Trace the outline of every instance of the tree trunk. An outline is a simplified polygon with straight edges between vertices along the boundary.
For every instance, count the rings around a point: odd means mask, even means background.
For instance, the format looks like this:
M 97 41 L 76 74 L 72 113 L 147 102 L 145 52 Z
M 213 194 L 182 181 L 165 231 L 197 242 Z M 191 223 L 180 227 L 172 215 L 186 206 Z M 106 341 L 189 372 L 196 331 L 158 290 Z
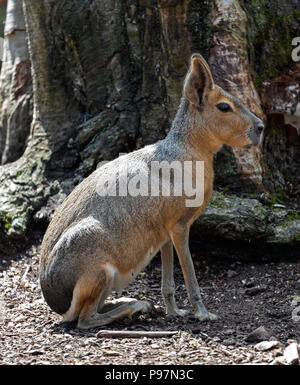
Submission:
M 24 17 L 22 5 L 22 0 L 9 0 L 7 6 L 7 14 L 4 32 L 5 39 L 3 49 L 3 63 L 1 71 L 0 86 L 1 93 L 0 134 L 0 156 L 2 160 L 2 164 L 16 160 L 23 154 L 26 146 L 26 139 L 29 133 L 32 114 L 32 94 L 31 69 L 28 50 L 26 40 L 26 33 Z
M 24 8 L 20 7 L 21 0 L 9 0 L 5 36 L 5 57 L 1 74 L 1 98 L 0 151 L 4 165 L 0 167 L 0 223 L 2 239 L 24 238 L 33 225 L 49 220 L 55 208 L 78 183 L 95 169 L 100 161 L 113 159 L 123 152 L 128 152 L 163 138 L 168 131 L 180 100 L 182 85 L 191 53 L 199 52 L 208 60 L 217 83 L 240 98 L 257 114 L 267 120 L 266 136 L 262 148 L 223 148 L 215 158 L 216 180 L 215 187 L 220 191 L 259 197 L 262 191 L 266 194 L 262 202 L 253 205 L 245 201 L 249 209 L 244 217 L 245 224 L 256 214 L 253 208 L 265 204 L 262 224 L 252 221 L 253 237 L 249 236 L 249 231 L 240 231 L 241 238 L 287 240 L 296 239 L 299 235 L 294 225 L 289 238 L 273 235 L 282 233 L 264 220 L 272 204 L 284 201 L 292 206 L 299 195 L 299 180 L 296 176 L 296 163 L 299 158 L 300 143 L 294 123 L 297 102 L 299 98 L 299 67 L 291 59 L 291 41 L 299 27 L 299 0 L 288 0 L 283 4 L 277 0 L 251 1 L 191 0 L 92 0 L 88 1 L 70 0 L 55 2 L 51 0 L 23 0 Z M 204 233 L 203 226 L 210 230 L 213 216 L 219 229 L 223 220 L 237 216 L 234 204 L 229 214 L 209 216 L 209 226 L 204 218 L 199 228 Z M 214 200 L 216 207 L 222 205 L 226 208 L 229 200 L 221 194 Z M 264 226 L 268 226 L 267 237 L 261 237 Z M 280 216 L 275 215 L 277 229 L 280 224 Z M 287 96 L 287 92 L 294 83 L 293 92 Z M 283 210 L 282 219 L 287 218 L 287 211 Z M 238 233 L 240 225 L 231 227 Z M 213 204 L 208 214 L 215 213 Z M 217 233 L 221 239 L 227 235 Z

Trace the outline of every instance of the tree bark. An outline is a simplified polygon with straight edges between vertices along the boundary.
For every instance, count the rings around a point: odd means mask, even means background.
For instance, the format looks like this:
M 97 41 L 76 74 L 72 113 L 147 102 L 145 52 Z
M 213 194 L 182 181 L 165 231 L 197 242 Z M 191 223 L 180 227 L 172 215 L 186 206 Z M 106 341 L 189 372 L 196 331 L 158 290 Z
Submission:
M 7 6 L 7 13 L 4 33 L 3 60 L 1 72 L 0 85 L 1 94 L 0 95 L 1 110 L 0 115 L 0 156 L 2 160 L 2 164 L 16 160 L 23 154 L 26 146 L 26 139 L 29 133 L 32 114 L 32 95 L 31 68 L 26 40 L 26 34 L 25 23 L 22 4 L 22 0 L 9 0 Z

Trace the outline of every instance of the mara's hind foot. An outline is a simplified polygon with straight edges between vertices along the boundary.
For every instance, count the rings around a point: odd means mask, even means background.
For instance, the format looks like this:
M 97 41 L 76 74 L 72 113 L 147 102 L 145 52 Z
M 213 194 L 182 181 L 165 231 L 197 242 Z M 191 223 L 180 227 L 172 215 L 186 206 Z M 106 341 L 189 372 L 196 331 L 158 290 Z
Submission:
M 139 311 L 146 312 L 150 312 L 155 311 L 155 309 L 152 303 L 147 301 L 138 301 L 138 300 L 126 297 L 121 297 L 110 301 L 106 301 L 99 309 L 98 305 L 97 313 L 103 314 L 115 309 L 122 305 L 130 305 L 128 304 L 133 303 L 142 302 L 148 304 L 146 305 L 147 309 L 143 310 L 139 310 Z
M 221 317 L 213 313 L 207 311 L 203 311 L 203 312 L 198 311 L 196 312 L 195 313 L 195 317 L 201 321 L 218 321 L 222 320 Z
M 133 299 L 124 298 L 120 298 L 120 299 L 109 302 L 103 305 L 100 314 L 95 307 L 93 309 L 87 304 L 82 310 L 79 316 L 77 327 L 81 329 L 86 329 L 106 325 L 124 317 L 131 317 L 134 313 L 139 312 L 149 312 L 153 309 L 153 305 L 147 301 L 140 301 Z

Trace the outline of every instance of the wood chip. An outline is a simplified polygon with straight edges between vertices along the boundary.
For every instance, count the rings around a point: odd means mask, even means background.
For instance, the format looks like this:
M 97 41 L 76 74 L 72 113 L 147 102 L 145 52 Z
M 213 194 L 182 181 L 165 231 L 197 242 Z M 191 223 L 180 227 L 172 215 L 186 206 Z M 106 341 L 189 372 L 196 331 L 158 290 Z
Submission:
M 286 347 L 286 348 L 284 351 L 284 357 L 286 361 L 289 365 L 297 364 L 299 361 L 299 355 L 297 343 L 293 343 Z

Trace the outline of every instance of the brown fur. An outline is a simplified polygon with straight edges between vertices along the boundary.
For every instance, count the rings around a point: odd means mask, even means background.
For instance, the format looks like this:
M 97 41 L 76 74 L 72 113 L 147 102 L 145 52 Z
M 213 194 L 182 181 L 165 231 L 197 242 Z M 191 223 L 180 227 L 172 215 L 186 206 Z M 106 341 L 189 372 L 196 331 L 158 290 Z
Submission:
M 106 297 L 113 291 L 122 290 L 150 261 L 160 248 L 162 260 L 162 290 L 168 314 L 185 316 L 186 312 L 177 307 L 174 296 L 175 288 L 173 273 L 173 244 L 177 252 L 184 276 L 189 298 L 194 308 L 196 316 L 201 320 L 218 318 L 213 314 L 208 312 L 202 303 L 188 244 L 190 226 L 204 210 L 212 194 L 213 182 L 213 157 L 223 144 L 238 146 L 258 144 L 261 138 L 262 122 L 245 107 L 239 100 L 215 85 L 207 63 L 199 54 L 193 54 L 191 60 L 191 64 L 184 83 L 182 100 L 171 130 L 167 137 L 163 140 L 110 162 L 95 171 L 72 192 L 56 212 L 47 230 L 42 244 L 40 281 L 44 296 L 51 308 L 64 316 L 65 321 L 71 321 L 78 318 L 78 327 L 85 328 L 104 325 L 122 317 L 130 315 L 137 311 L 147 311 L 150 307 L 149 302 L 121 300 L 114 303 L 105 303 Z M 142 170 L 145 165 L 150 166 L 152 161 L 185 162 L 183 161 L 204 161 L 204 203 L 199 207 L 186 207 L 186 195 L 178 196 L 100 196 L 99 190 L 103 189 L 105 182 L 113 177 L 118 169 L 122 171 L 126 160 L 131 178 L 147 174 Z M 230 108 L 229 112 L 220 111 L 220 103 L 227 103 Z M 193 170 L 193 181 L 197 177 Z M 120 173 L 116 179 L 120 184 Z

